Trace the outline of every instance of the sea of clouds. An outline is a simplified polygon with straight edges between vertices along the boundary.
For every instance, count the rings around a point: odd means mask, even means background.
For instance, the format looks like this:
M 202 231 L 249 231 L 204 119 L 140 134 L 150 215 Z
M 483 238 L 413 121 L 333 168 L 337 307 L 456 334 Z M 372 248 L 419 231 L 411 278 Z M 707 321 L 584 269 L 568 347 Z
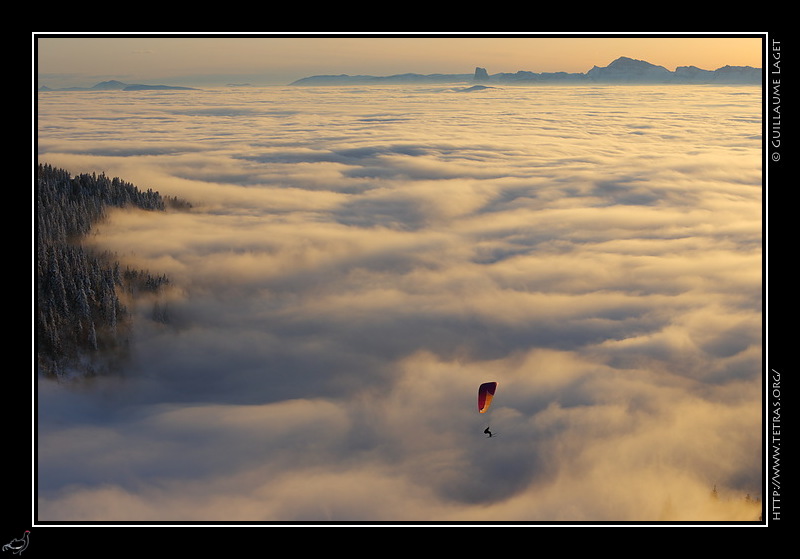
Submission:
M 449 522 L 703 520 L 756 520 L 761 496 L 762 254 L 761 88 L 748 86 L 595 86 L 511 87 L 465 92 L 445 87 L 224 88 L 199 91 L 53 92 L 38 94 L 38 159 L 74 173 L 101 172 L 193 203 L 191 212 L 115 210 L 85 242 L 116 253 L 123 264 L 170 276 L 171 286 L 159 296 L 170 322 L 152 321 L 152 300 L 131 301 L 136 317 L 129 365 L 115 377 L 70 384 L 37 381 L 37 519 L 51 521 L 314 521 Z M 489 415 L 477 414 L 476 387 L 487 380 L 500 383 Z M 498 436 L 482 435 L 487 424 Z

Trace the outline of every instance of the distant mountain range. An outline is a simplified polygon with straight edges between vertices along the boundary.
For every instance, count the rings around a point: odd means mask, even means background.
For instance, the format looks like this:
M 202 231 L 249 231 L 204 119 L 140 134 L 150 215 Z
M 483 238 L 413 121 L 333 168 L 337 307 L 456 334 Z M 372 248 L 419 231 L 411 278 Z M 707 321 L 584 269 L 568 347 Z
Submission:
M 674 71 L 643 61 L 621 56 L 606 67 L 595 66 L 585 73 L 550 72 L 538 73 L 527 71 L 519 71 L 515 73 L 501 73 L 490 75 L 485 68 L 478 67 L 473 74 L 418 74 L 410 73 L 385 76 L 355 75 L 319 75 L 301 78 L 290 85 L 339 85 L 362 84 L 422 83 L 428 84 L 443 83 L 519 84 L 556 83 L 620 83 L 638 84 L 642 83 L 661 84 L 762 84 L 762 69 L 746 66 L 725 66 L 712 71 L 698 68 L 694 66 L 680 66 Z
M 289 85 L 308 86 L 382 84 L 515 84 L 519 85 L 564 83 L 669 84 L 749 84 L 758 85 L 762 83 L 762 69 L 748 66 L 725 66 L 712 71 L 690 66 L 681 66 L 672 71 L 645 61 L 624 57 L 620 57 L 604 68 L 596 66 L 584 73 L 519 71 L 514 73 L 501 73 L 490 75 L 485 68 L 477 67 L 472 74 L 424 74 L 408 73 L 384 76 L 360 75 L 315 75 L 294 81 Z M 54 89 L 43 86 L 38 91 L 87 91 L 110 90 L 130 91 L 149 90 L 193 90 L 198 88 L 162 85 L 127 84 L 116 80 L 99 82 L 91 87 L 74 87 Z
M 109 90 L 135 91 L 140 90 L 192 90 L 196 88 L 187 87 L 160 85 L 128 84 L 114 80 L 97 83 L 97 84 L 91 87 L 74 87 L 55 89 L 49 88 L 46 86 L 39 87 L 39 91 L 86 91 Z

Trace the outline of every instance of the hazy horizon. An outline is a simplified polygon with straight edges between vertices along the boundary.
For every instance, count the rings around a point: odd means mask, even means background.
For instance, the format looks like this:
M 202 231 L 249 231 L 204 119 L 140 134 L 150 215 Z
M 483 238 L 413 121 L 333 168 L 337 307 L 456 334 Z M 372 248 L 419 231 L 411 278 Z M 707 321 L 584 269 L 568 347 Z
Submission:
M 220 85 L 243 82 L 258 85 L 285 85 L 303 77 L 322 74 L 352 74 L 389 75 L 407 73 L 471 74 L 477 66 L 487 68 L 490 74 L 521 71 L 546 72 L 586 72 L 594 66 L 605 66 L 622 56 L 643 60 L 673 71 L 679 66 L 694 66 L 711 71 L 726 65 L 762 67 L 761 36 L 730 38 L 725 36 L 671 37 L 577 37 L 573 36 L 545 37 L 533 35 L 525 37 L 482 36 L 474 37 L 425 36 L 421 37 L 364 36 L 358 37 L 272 37 L 268 36 L 191 38 L 171 37 L 39 37 L 36 41 L 37 54 L 36 67 L 38 83 L 52 88 L 89 86 L 112 79 L 128 83 L 163 83 L 187 86 Z

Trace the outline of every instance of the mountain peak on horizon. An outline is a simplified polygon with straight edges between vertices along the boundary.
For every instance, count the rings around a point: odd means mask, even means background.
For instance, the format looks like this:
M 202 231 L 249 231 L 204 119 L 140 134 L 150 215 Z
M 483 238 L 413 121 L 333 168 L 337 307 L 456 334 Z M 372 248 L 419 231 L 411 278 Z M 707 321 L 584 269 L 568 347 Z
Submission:
M 91 87 L 94 89 L 122 89 L 128 85 L 128 84 L 121 82 L 117 80 L 109 80 L 107 81 L 100 82 Z
M 663 66 L 656 65 L 644 60 L 631 58 L 626 56 L 621 56 L 609 63 L 608 67 L 638 67 L 654 67 L 663 68 Z
M 595 66 L 585 74 L 595 80 L 632 81 L 656 81 L 669 79 L 673 74 L 667 68 L 642 60 L 635 59 L 625 56 L 621 56 L 614 60 L 607 67 L 601 67 Z

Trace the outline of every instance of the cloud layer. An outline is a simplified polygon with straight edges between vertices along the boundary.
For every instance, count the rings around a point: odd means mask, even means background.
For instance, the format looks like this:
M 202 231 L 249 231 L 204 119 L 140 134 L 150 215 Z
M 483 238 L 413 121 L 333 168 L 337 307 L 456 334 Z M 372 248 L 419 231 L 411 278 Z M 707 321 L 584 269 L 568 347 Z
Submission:
M 170 275 L 173 288 L 163 295 L 171 324 L 151 323 L 147 302 L 139 303 L 132 367 L 121 377 L 73 388 L 39 382 L 39 518 L 43 520 L 452 521 L 753 520 L 760 512 L 746 497 L 761 497 L 761 90 L 747 87 L 588 87 L 508 88 L 463 95 L 441 88 L 275 88 L 182 92 L 39 94 L 39 159 L 74 172 L 99 171 L 195 203 L 191 213 L 114 212 L 90 243 L 117 252 L 125 263 Z M 499 389 L 489 418 L 476 414 L 475 390 L 485 380 L 498 380 Z M 483 438 L 487 418 L 498 437 Z

